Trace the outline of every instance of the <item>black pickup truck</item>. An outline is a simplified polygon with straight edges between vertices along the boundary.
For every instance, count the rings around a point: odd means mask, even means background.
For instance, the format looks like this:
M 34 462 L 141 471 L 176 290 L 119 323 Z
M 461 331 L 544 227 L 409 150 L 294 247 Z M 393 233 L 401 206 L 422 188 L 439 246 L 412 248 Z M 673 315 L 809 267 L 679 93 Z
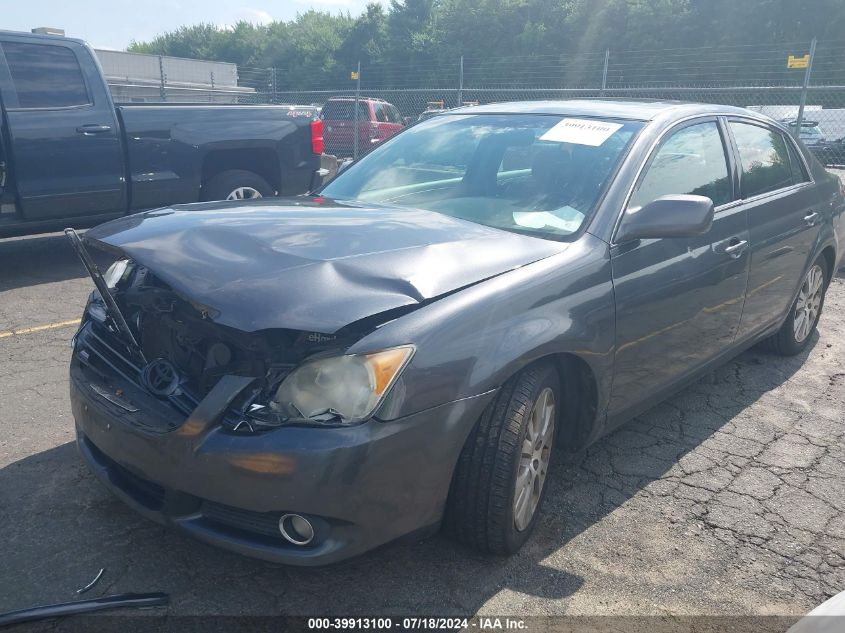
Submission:
M 40 232 L 71 225 L 82 226 L 139 210 L 195 201 L 306 193 L 333 174 L 333 157 L 323 155 L 322 123 L 315 108 L 291 106 L 145 104 L 115 105 L 93 51 L 83 41 L 62 37 L 0 31 L 0 236 Z

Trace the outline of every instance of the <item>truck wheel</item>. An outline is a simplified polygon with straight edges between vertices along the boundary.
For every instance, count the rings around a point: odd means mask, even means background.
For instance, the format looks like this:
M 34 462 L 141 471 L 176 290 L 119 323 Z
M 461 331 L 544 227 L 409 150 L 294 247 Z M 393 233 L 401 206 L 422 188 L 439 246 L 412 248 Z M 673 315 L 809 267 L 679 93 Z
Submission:
M 222 200 L 241 200 L 264 197 L 271 197 L 275 195 L 273 188 L 262 178 L 253 172 L 242 170 L 227 170 L 216 175 L 203 184 L 201 195 L 203 201 Z
M 778 332 L 764 341 L 765 348 L 774 353 L 785 356 L 795 355 L 801 352 L 807 345 L 817 325 L 824 303 L 825 293 L 827 286 L 827 266 L 824 258 L 819 258 L 806 273 L 799 293 L 789 312 L 785 321 Z
M 545 490 L 544 485 L 551 460 L 560 396 L 560 380 L 552 364 L 542 363 L 528 368 L 506 382 L 485 410 L 470 435 L 461 453 L 452 482 L 445 518 L 446 529 L 459 541 L 477 550 L 497 554 L 511 554 L 519 550 L 534 529 Z

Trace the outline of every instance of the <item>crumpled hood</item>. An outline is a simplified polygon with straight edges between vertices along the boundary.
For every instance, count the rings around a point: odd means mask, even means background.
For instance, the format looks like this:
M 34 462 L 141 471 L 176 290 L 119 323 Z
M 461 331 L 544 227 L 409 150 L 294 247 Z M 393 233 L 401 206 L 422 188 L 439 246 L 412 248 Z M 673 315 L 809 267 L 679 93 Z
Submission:
M 152 271 L 156 276 L 186 298 L 209 307 L 212 320 L 245 331 L 280 328 L 333 333 L 348 324 L 382 312 L 425 301 L 565 250 L 567 244 L 502 231 L 428 211 L 335 202 L 321 198 L 205 203 L 146 212 L 109 222 L 88 231 L 84 240 L 116 249 Z

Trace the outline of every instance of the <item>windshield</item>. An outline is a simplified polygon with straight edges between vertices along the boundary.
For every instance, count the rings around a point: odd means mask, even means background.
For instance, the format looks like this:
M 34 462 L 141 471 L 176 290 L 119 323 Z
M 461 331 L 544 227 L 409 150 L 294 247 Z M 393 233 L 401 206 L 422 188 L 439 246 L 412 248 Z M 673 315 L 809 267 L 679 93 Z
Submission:
M 420 123 L 379 147 L 343 172 L 321 191 L 321 195 L 340 200 L 352 200 L 425 209 L 496 228 L 554 238 L 567 236 L 578 231 L 600 197 L 632 137 L 643 126 L 641 122 L 542 115 L 456 115 L 438 116 Z

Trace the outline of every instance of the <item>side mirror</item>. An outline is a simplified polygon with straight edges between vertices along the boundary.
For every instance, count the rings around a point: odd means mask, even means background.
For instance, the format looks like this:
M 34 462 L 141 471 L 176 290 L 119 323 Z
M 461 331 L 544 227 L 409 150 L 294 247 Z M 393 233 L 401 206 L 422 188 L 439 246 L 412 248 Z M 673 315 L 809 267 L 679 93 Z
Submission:
M 707 233 L 711 228 L 714 217 L 714 204 L 710 198 L 696 195 L 665 195 L 639 208 L 630 209 L 625 212 L 615 240 L 617 244 L 638 239 L 665 238 L 690 238 Z

